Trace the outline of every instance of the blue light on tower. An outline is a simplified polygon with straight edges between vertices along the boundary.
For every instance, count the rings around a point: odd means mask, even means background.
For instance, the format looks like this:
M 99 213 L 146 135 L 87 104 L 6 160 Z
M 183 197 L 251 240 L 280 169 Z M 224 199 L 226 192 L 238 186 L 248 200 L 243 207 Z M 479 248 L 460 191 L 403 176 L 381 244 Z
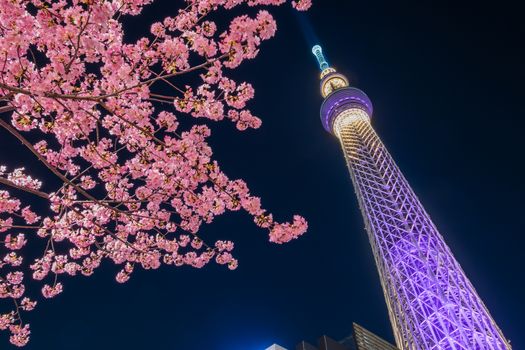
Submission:
M 318 60 L 321 71 L 322 71 L 329 68 L 329 65 L 325 58 L 323 54 L 322 49 L 320 45 L 315 45 L 312 49 L 312 53 L 316 56 L 317 60 Z

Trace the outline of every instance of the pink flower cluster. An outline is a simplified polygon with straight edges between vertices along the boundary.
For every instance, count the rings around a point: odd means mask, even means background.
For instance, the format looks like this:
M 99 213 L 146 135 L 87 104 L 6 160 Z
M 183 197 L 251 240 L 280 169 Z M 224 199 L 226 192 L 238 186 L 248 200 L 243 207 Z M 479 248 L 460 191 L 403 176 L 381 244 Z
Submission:
M 16 168 L 13 172 L 9 173 L 6 172 L 7 168 L 4 166 L 0 166 L 0 176 L 4 177 L 8 180 L 12 182 L 16 185 L 25 187 L 36 190 L 43 186 L 41 182 L 24 173 L 25 169 L 23 168 Z
M 305 219 L 295 214 L 293 223 L 275 224 L 272 229 L 270 233 L 270 241 L 279 244 L 286 243 L 292 240 L 297 238 L 306 232 L 308 227 L 307 223 Z
M 29 324 L 24 324 L 26 325 L 13 325 L 9 326 L 9 329 L 11 333 L 10 340 L 11 343 L 16 346 L 21 347 L 25 346 L 28 343 L 30 334 Z
M 298 237 L 306 231 L 307 225 L 303 218 L 295 215 L 292 223 L 278 223 L 262 206 L 260 198 L 253 196 L 244 181 L 229 178 L 221 169 L 208 142 L 211 132 L 204 122 L 230 121 L 240 130 L 259 127 L 262 121 L 247 108 L 255 93 L 251 84 L 228 77 L 230 70 L 257 56 L 263 42 L 275 35 L 277 24 L 267 9 L 259 9 L 254 16 L 241 15 L 222 26 L 212 21 L 216 14 L 243 6 L 278 6 L 287 0 L 191 0 L 174 16 L 152 24 L 149 36 L 127 43 L 121 17 L 140 14 L 143 7 L 154 0 L 58 1 L 29 0 L 25 1 L 0 0 L 0 77 L 1 113 L 11 113 L 0 118 L 0 127 L 49 171 L 53 180 L 44 185 L 21 168 L 8 172 L 6 167 L 0 165 L 0 298 L 16 308 L 0 315 L 0 330 L 10 331 L 10 342 L 21 347 L 29 341 L 29 325 L 22 322 L 21 312 L 34 310 L 36 302 L 28 297 L 34 289 L 45 298 L 55 297 L 63 291 L 63 276 L 90 276 L 107 260 L 121 267 L 115 278 L 120 283 L 127 282 L 136 268 L 156 269 L 163 265 L 202 267 L 212 261 L 234 270 L 239 265 L 232 252 L 235 244 L 226 240 L 206 241 L 200 236 L 201 228 L 226 212 L 243 210 L 252 216 L 256 225 L 269 231 L 269 241 L 281 244 Z M 24 247 L 37 239 L 44 240 L 44 254 L 28 263 L 23 259 Z M 298 11 L 310 8 L 311 0 L 298 0 L 290 2 Z M 27 276 L 42 283 L 39 289 L 26 282 Z M 21 204 L 32 194 L 39 205 Z
M 46 283 L 42 289 L 42 295 L 46 298 L 52 298 L 61 293 L 63 289 L 61 283 L 58 283 L 53 286 L 47 285 Z
M 308 10 L 311 6 L 312 4 L 312 0 L 299 0 L 295 1 L 292 1 L 292 6 L 297 9 L 297 10 L 302 11 Z

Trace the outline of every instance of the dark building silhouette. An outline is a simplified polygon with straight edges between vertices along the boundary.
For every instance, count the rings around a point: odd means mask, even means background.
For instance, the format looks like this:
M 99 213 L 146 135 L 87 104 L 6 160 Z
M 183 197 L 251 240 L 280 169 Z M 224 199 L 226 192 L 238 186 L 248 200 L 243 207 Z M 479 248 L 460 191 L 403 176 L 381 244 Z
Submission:
M 318 350 L 317 348 L 310 344 L 304 341 L 302 341 L 296 346 L 296 350 Z
M 354 322 L 352 335 L 338 342 L 327 336 L 323 336 L 318 339 L 318 346 L 316 347 L 304 340 L 297 345 L 295 350 L 398 350 L 397 348 L 373 333 L 367 330 Z
M 326 336 L 322 336 L 318 341 L 318 348 L 304 341 L 303 341 L 296 346 L 296 350 L 350 350 L 349 348 L 334 340 Z

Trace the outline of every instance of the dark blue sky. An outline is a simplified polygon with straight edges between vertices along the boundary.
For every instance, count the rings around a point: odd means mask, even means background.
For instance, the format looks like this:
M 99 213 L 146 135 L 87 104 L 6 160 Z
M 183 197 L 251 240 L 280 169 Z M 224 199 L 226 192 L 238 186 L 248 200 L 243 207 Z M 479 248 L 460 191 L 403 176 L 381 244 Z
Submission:
M 245 178 L 254 193 L 263 197 L 263 204 L 282 221 L 299 212 L 309 220 L 310 230 L 303 238 L 281 247 L 269 243 L 264 232 L 255 227 L 248 216 L 239 213 L 222 217 L 205 229 L 204 237 L 234 239 L 241 267 L 233 272 L 211 264 L 203 270 L 165 267 L 157 271 L 138 271 L 125 286 L 114 282 L 115 268 L 109 264 L 92 277 L 65 280 L 65 292 L 54 300 L 43 301 L 30 317 L 33 337 L 27 349 L 80 350 L 94 349 L 261 350 L 275 342 L 292 349 L 302 338 L 313 342 L 323 333 L 338 339 L 349 334 L 353 320 L 391 341 L 392 337 L 377 274 L 352 187 L 337 140 L 322 129 L 319 119 L 318 69 L 294 13 L 285 7 L 273 11 L 280 25 L 276 38 L 264 44 L 258 59 L 246 63 L 234 76 L 253 82 L 257 95 L 251 107 L 265 122 L 260 130 L 239 133 L 228 123 L 212 126 L 216 158 L 231 177 Z M 308 16 L 330 62 L 370 96 L 375 106 L 374 125 L 435 222 L 502 330 L 517 349 L 525 348 L 522 325 L 525 313 L 523 260 L 525 194 L 523 157 L 524 119 L 524 27 L 518 6 L 501 0 L 497 5 L 472 1 L 396 1 L 316 0 Z M 149 29 L 150 20 L 175 12 L 171 0 L 159 0 L 140 17 L 127 23 L 136 31 Z M 12 142 L 12 152 L 2 152 L 1 162 L 19 166 L 30 156 Z M 11 348 L 2 334 L 0 349 Z M 3 149 L 8 134 L 0 133 Z

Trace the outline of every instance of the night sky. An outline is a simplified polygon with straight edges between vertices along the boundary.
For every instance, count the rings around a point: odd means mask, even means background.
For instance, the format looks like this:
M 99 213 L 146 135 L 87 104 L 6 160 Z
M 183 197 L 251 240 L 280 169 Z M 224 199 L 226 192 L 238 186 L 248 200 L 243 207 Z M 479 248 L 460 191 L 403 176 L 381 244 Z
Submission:
M 253 83 L 257 94 L 250 107 L 264 122 L 260 129 L 239 133 L 231 122 L 211 123 L 216 158 L 231 178 L 243 178 L 278 220 L 285 221 L 297 212 L 309 220 L 310 230 L 300 239 L 282 246 L 269 243 L 265 231 L 257 228 L 246 214 L 234 213 L 218 218 L 215 223 L 204 228 L 203 237 L 235 240 L 240 267 L 235 271 L 211 264 L 203 269 L 165 267 L 155 271 L 137 270 L 129 282 L 121 286 L 113 279 L 117 268 L 109 263 L 89 278 L 64 279 L 65 292 L 55 299 L 41 301 L 36 311 L 26 315 L 32 326 L 32 339 L 26 349 L 81 350 L 93 349 L 160 350 L 262 350 L 275 342 L 291 350 L 302 339 L 313 342 L 324 333 L 338 340 L 349 334 L 354 321 L 392 342 L 393 338 L 378 277 L 355 195 L 337 140 L 322 129 L 319 118 L 320 97 L 317 65 L 311 53 L 312 33 L 300 26 L 295 13 L 287 6 L 272 10 L 280 26 L 276 38 L 264 43 L 257 59 L 245 63 L 233 76 Z M 517 350 L 525 348 L 523 329 L 525 285 L 523 267 L 525 199 L 523 143 L 525 127 L 523 21 L 517 3 L 468 1 L 314 0 L 314 6 L 302 21 L 311 23 L 329 62 L 372 98 L 375 109 L 372 123 L 421 200 L 500 327 Z M 131 39 L 138 37 L 155 20 L 177 11 L 171 0 L 158 0 L 139 17 L 126 20 Z M 13 167 L 27 164 L 31 155 L 1 132 L 1 162 Z M 5 334 L 0 335 L 0 349 L 11 349 Z

